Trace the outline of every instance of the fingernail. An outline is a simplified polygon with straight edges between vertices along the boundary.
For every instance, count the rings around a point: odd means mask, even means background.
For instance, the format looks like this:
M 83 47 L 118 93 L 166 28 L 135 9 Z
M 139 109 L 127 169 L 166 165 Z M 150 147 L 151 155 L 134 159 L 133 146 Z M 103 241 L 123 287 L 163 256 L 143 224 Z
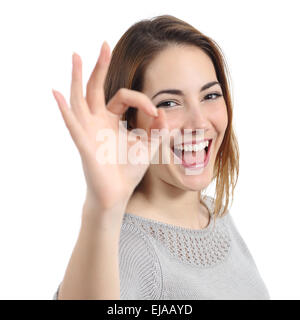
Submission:
M 153 113 L 157 118 L 158 116 L 158 112 L 156 108 L 154 106 L 153 109 Z

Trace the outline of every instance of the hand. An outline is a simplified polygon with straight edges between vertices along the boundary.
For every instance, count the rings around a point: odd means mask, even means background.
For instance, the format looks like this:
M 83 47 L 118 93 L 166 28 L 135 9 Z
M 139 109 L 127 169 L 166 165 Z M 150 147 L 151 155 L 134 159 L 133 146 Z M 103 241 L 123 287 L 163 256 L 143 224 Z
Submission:
M 106 106 L 105 101 L 104 84 L 110 61 L 110 47 L 104 40 L 99 57 L 87 85 L 86 92 L 86 99 L 83 95 L 82 82 L 82 62 L 80 56 L 74 53 L 72 57 L 72 61 L 73 67 L 70 100 L 71 108 L 69 108 L 63 95 L 57 91 L 53 90 L 53 94 L 58 105 L 65 123 L 75 144 L 79 151 L 81 158 L 87 185 L 87 199 L 100 209 L 109 209 L 119 205 L 121 203 L 128 201 L 136 185 L 140 182 L 148 167 L 150 162 L 158 148 L 160 143 L 156 144 L 156 149 L 150 148 L 150 138 L 141 142 L 148 147 L 144 149 L 144 156 L 149 160 L 148 164 L 131 164 L 128 160 L 126 164 L 119 164 L 117 159 L 116 164 L 100 164 L 96 159 L 97 150 L 102 143 L 95 139 L 100 129 L 112 129 L 117 139 L 117 144 L 110 147 L 115 149 L 118 156 L 119 132 L 119 121 L 122 115 L 130 105 L 137 108 L 151 117 L 151 128 L 168 128 L 165 118 L 165 112 L 161 109 L 157 109 L 146 95 L 140 92 L 123 88 L 119 89 Z M 127 141 L 128 149 L 136 142 Z M 120 133 L 125 136 L 128 131 L 124 126 L 124 130 Z M 156 111 L 158 111 L 158 117 L 154 116 Z M 146 128 L 149 133 L 150 128 Z

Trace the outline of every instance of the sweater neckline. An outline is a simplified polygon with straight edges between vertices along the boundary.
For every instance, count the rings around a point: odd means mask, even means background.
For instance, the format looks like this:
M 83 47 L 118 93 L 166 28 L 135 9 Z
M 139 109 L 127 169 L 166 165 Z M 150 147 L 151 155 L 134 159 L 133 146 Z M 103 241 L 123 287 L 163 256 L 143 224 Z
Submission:
M 203 200 L 204 200 L 207 206 L 207 208 L 209 212 L 210 217 L 208 225 L 204 228 L 200 229 L 193 229 L 175 225 L 163 222 L 149 218 L 147 218 L 133 214 L 129 212 L 125 212 L 124 217 L 124 221 L 128 220 L 132 220 L 132 219 L 139 223 L 143 222 L 152 225 L 174 231 L 179 231 L 180 233 L 193 234 L 205 234 L 211 231 L 212 228 L 214 224 L 214 219 L 212 211 L 210 205 L 209 201 L 205 201 L 206 197 L 205 196 Z

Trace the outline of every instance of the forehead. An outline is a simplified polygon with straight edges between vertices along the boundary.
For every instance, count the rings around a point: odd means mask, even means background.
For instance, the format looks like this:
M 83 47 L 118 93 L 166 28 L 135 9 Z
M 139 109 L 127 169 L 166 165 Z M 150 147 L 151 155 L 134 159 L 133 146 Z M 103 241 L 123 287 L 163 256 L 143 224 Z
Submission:
M 174 88 L 184 90 L 198 90 L 204 84 L 210 81 L 216 80 L 215 68 L 209 56 L 202 50 L 196 46 L 188 45 L 180 46 L 172 45 L 159 53 L 148 66 L 145 72 L 144 81 L 144 93 L 152 94 L 155 91 L 168 88 Z

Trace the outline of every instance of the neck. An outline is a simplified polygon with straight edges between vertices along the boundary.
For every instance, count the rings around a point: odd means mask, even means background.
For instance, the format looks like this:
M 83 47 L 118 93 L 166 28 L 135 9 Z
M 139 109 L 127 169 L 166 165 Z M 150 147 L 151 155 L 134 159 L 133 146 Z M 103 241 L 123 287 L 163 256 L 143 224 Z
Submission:
M 160 179 L 155 181 L 147 173 L 131 198 L 128 204 L 127 210 L 132 213 L 152 219 L 167 223 L 194 229 L 205 228 L 209 222 L 209 212 L 205 206 L 200 202 L 199 195 L 199 191 L 189 191 L 181 189 Z

